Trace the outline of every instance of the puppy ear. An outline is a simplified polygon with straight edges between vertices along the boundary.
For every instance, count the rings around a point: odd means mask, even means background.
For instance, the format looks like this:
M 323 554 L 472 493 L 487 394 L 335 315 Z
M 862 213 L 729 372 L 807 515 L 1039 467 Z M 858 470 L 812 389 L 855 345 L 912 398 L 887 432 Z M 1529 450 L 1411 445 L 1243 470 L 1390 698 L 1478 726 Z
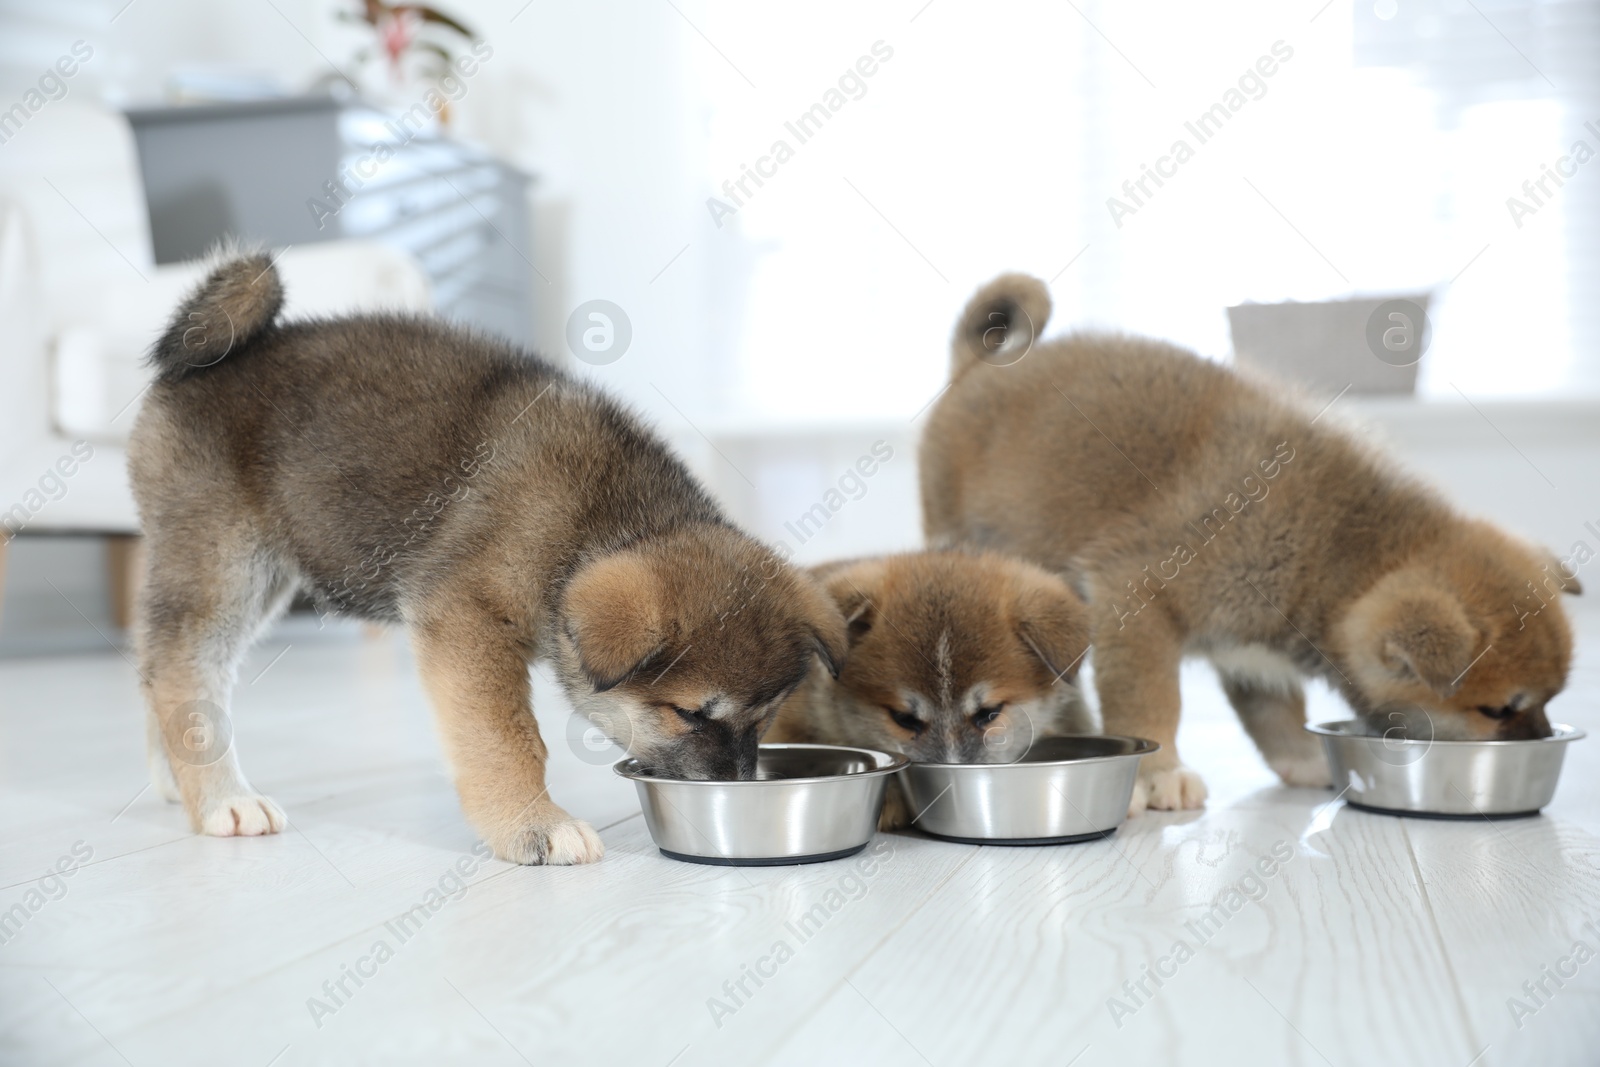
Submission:
M 844 665 L 844 657 L 841 653 L 841 648 L 831 646 L 821 633 L 815 633 L 814 638 L 814 646 L 817 653 L 822 659 L 832 679 L 837 680 Z
M 1477 652 L 1479 637 L 1460 601 L 1444 588 L 1395 575 L 1361 598 L 1366 602 L 1358 605 L 1361 626 L 1366 629 L 1368 646 L 1376 655 L 1376 659 L 1393 678 L 1421 681 L 1441 697 L 1454 693 Z
M 567 630 L 576 647 L 580 667 L 598 693 L 614 688 L 661 650 L 665 642 L 664 597 L 661 582 L 648 561 L 636 553 L 622 552 L 602 558 L 583 567 L 570 581 L 565 594 L 563 609 Z
M 877 603 L 880 597 L 886 573 L 886 565 L 881 561 L 873 560 L 842 565 L 831 565 L 815 569 L 813 573 L 822 581 L 827 592 L 837 606 L 846 621 L 848 644 L 852 647 L 876 625 L 878 612 Z
M 802 609 L 812 633 L 816 650 L 834 679 L 838 678 L 847 657 L 850 643 L 844 616 L 823 587 L 809 576 L 801 572 L 798 577 Z
M 1081 598 L 1063 581 L 1051 575 L 1042 574 L 1027 579 L 1018 599 L 1015 631 L 1018 637 L 1042 662 L 1057 679 L 1071 680 L 1076 674 L 1090 643 L 1090 631 L 1087 608 Z

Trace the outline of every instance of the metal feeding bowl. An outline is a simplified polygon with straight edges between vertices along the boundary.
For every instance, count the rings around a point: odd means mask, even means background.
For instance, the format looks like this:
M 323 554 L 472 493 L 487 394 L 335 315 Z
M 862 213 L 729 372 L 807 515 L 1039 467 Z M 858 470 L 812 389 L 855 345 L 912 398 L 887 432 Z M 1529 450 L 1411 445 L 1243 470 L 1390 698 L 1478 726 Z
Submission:
M 906 765 L 905 757 L 859 748 L 806 744 L 766 744 L 760 746 L 755 781 L 690 780 L 653 777 L 632 757 L 613 766 L 616 773 L 635 782 L 650 834 L 664 856 L 688 862 L 742 866 L 760 866 L 811 863 L 847 857 L 863 850 L 876 829 L 889 776 Z
M 1305 727 L 1323 740 L 1334 786 L 1351 806 L 1382 813 L 1447 818 L 1503 818 L 1537 814 L 1553 798 L 1568 743 L 1585 737 L 1584 731 L 1566 725 L 1552 724 L 1553 735 L 1543 739 L 1499 741 L 1439 741 L 1370 734 L 1359 720 L 1344 720 Z
M 1149 740 L 1121 736 L 1071 735 L 1037 740 L 1017 762 L 1001 764 L 951 764 L 911 763 L 901 773 L 916 828 L 950 840 L 976 844 L 1036 845 L 1069 843 L 1102 838 L 1114 832 L 1126 816 L 1141 757 L 1157 752 L 1160 746 Z

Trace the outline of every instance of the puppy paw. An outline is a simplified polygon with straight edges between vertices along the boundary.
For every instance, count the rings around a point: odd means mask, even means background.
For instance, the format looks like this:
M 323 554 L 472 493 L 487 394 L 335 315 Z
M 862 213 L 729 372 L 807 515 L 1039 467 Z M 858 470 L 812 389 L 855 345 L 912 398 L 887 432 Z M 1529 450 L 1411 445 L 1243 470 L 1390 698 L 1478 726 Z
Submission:
M 1208 793 L 1201 776 L 1188 768 L 1181 765 L 1175 767 L 1146 770 L 1141 769 L 1129 804 L 1129 816 L 1135 816 L 1146 810 L 1189 810 L 1202 808 Z
M 604 844 L 588 823 L 573 818 L 560 808 L 552 806 L 532 818 L 525 820 L 522 826 L 506 834 L 487 835 L 486 839 L 497 857 L 505 861 L 526 865 L 570 865 L 597 862 L 604 855 Z
M 280 832 L 287 824 L 287 820 L 282 810 L 270 798 L 257 794 L 241 793 L 203 801 L 198 821 L 199 832 L 211 836 L 258 836 Z
M 1279 759 L 1268 763 L 1285 785 L 1293 787 L 1310 788 L 1327 788 L 1332 786 L 1331 775 L 1324 756 L 1319 753 L 1313 756 Z
M 878 824 L 878 831 L 887 832 L 905 828 L 911 824 L 911 813 L 908 809 L 903 795 L 897 788 L 893 788 L 886 793 Z

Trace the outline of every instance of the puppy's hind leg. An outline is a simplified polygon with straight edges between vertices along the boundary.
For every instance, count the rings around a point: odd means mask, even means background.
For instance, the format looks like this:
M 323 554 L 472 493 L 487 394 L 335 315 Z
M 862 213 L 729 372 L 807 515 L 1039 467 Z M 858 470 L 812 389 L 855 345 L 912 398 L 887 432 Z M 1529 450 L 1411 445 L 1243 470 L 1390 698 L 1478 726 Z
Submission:
M 286 576 L 236 536 L 225 535 L 197 552 L 189 538 L 182 539 L 152 535 L 149 570 L 140 605 L 139 638 L 142 680 L 147 701 L 151 772 L 158 791 L 181 800 L 195 830 L 213 836 L 250 836 L 279 832 L 286 824 L 285 815 L 272 800 L 255 792 L 243 776 L 235 750 L 229 702 L 239 659 L 266 619 L 283 606 L 292 585 Z
M 1227 697 L 1268 765 L 1286 785 L 1300 787 L 1327 787 L 1332 782 L 1322 747 L 1317 738 L 1305 730 L 1305 693 L 1300 681 L 1287 673 L 1250 671 L 1217 662 L 1218 676 Z

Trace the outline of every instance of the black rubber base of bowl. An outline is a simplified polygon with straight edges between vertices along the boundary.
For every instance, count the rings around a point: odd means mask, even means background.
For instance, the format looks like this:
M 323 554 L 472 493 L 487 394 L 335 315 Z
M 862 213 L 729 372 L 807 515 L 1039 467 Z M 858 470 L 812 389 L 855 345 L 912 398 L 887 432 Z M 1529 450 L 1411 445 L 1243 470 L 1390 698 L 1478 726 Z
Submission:
M 671 859 L 690 863 L 726 866 L 751 866 L 755 867 L 796 865 L 831 861 L 856 855 L 865 849 L 867 841 L 861 845 L 835 852 L 795 857 L 735 858 L 697 856 L 679 853 L 659 848 L 661 854 Z
M 1449 821 L 1474 820 L 1503 820 L 1533 817 L 1540 814 L 1540 809 L 1519 812 L 1486 814 L 1474 813 L 1446 813 L 1384 808 L 1346 800 L 1347 806 L 1372 813 L 1399 817 L 1431 819 Z
M 1019 847 L 1072 844 L 1104 839 L 1116 833 L 1117 827 L 1108 830 L 1091 832 L 1083 834 L 1044 838 L 1030 838 L 1010 839 L 961 837 L 939 834 L 924 830 L 922 832 L 938 840 L 973 845 L 987 845 Z

